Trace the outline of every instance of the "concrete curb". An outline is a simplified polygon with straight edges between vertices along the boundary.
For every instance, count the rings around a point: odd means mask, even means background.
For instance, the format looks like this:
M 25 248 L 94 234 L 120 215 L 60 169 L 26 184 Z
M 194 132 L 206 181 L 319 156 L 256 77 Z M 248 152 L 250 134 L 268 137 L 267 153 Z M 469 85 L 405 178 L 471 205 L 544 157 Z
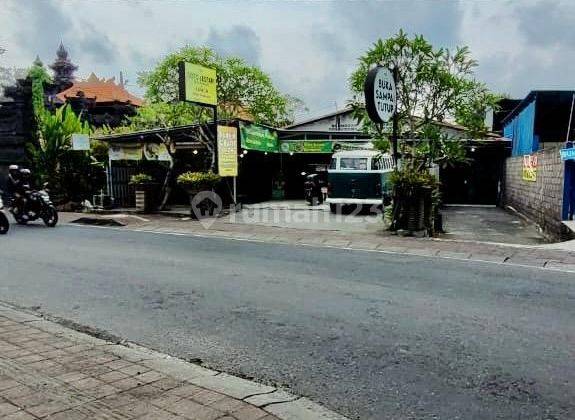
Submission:
M 411 257 L 437 258 L 463 262 L 470 262 L 533 269 L 539 269 L 552 272 L 575 273 L 575 257 L 572 262 L 557 261 L 552 258 L 540 258 L 529 256 L 519 256 L 514 253 L 498 253 L 488 254 L 484 252 L 460 252 L 422 247 L 409 248 L 406 244 L 400 247 L 394 245 L 386 246 L 365 246 L 365 239 L 359 242 L 336 238 L 328 240 L 316 241 L 304 237 L 296 241 L 276 236 L 271 237 L 264 235 L 208 230 L 204 232 L 176 230 L 167 228 L 155 229 L 125 227 L 121 228 L 102 226 L 78 225 L 70 224 L 74 226 L 84 228 L 107 229 L 166 235 L 201 238 L 212 238 L 259 243 L 271 243 L 283 245 L 289 245 L 333 249 L 341 249 L 349 251 L 370 252 Z M 430 243 L 448 242 L 460 245 L 468 244 L 487 245 L 502 248 L 537 251 L 553 251 L 572 255 L 569 251 L 544 249 L 539 246 L 533 246 L 466 241 L 438 239 L 431 239 Z
M 305 398 L 294 395 L 283 390 L 203 367 L 138 345 L 130 342 L 124 342 L 120 344 L 98 338 L 62 325 L 57 322 L 5 302 L 0 302 L 0 314 L 15 321 L 32 325 L 36 328 L 75 342 L 92 346 L 104 346 L 105 350 L 128 361 L 137 362 L 157 371 L 180 381 L 189 383 L 245 402 L 262 409 L 282 420 L 310 420 L 314 419 L 333 420 L 348 420 L 347 418 Z

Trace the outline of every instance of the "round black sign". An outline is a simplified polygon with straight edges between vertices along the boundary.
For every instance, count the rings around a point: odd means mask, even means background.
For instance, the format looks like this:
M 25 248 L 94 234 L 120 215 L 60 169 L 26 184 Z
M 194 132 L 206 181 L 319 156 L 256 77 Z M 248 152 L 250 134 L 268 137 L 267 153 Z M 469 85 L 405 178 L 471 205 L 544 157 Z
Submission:
M 396 111 L 396 87 L 392 71 L 384 67 L 375 67 L 369 71 L 364 84 L 364 93 L 366 104 L 366 109 L 371 120 L 376 123 L 386 123 L 392 118 Z

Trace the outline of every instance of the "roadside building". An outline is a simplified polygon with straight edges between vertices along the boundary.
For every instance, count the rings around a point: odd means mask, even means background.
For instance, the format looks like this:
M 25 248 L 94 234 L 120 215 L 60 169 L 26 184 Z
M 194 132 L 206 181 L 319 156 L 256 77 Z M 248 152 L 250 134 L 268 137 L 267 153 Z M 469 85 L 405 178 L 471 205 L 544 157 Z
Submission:
M 76 113 L 81 113 L 93 127 L 99 127 L 106 125 L 114 127 L 123 123 L 126 117 L 134 115 L 137 107 L 142 106 L 142 100 L 128 92 L 121 77 L 119 84 L 113 79 L 101 79 L 92 73 L 86 80 L 77 80 L 75 73 L 78 67 L 72 62 L 66 48 L 60 43 L 54 62 L 49 66 L 53 72 L 53 82 L 44 86 L 45 94 L 45 105 L 48 110 L 69 103 Z M 27 165 L 26 144 L 34 139 L 35 122 L 33 113 L 31 79 L 23 71 L 15 76 L 9 86 L 4 86 L 0 95 L 0 189 L 2 189 L 8 166 L 12 164 Z M 35 64 L 41 65 L 41 61 L 37 57 Z
M 572 148 L 574 140 L 572 115 L 575 91 L 531 91 L 502 121 L 504 137 L 512 139 L 512 156 L 507 159 L 505 166 L 505 183 L 503 204 L 511 207 L 537 223 L 546 234 L 554 238 L 562 238 L 570 235 L 569 225 L 570 211 L 574 204 L 575 194 L 575 157 L 562 160 L 562 149 Z
M 235 127 L 237 135 L 238 176 L 236 180 L 238 201 L 246 203 L 264 201 L 272 199 L 303 199 L 305 174 L 327 171 L 333 151 L 371 148 L 370 137 L 364 133 L 349 108 L 336 112 L 299 122 L 283 128 L 277 128 L 256 124 L 245 119 L 222 120 L 217 124 Z M 99 139 L 109 143 L 111 152 L 111 194 L 118 206 L 132 206 L 134 200 L 133 187 L 129 185 L 130 176 L 142 171 L 153 172 L 159 181 L 166 169 L 168 156 L 164 153 L 165 159 L 147 158 L 144 152 L 147 145 L 160 143 L 158 133 L 168 134 L 174 140 L 176 147 L 175 173 L 180 173 L 189 170 L 208 170 L 211 165 L 211 151 L 206 148 L 206 142 L 201 140 L 201 133 L 214 133 L 214 124 L 185 126 L 100 137 Z M 498 202 L 506 150 L 506 144 L 499 136 L 491 135 L 485 139 L 469 140 L 464 127 L 448 123 L 437 123 L 448 136 L 465 142 L 471 164 L 442 170 L 440 174 L 446 202 L 493 204 Z M 187 196 L 176 188 L 173 198 L 175 203 L 186 204 Z M 232 188 L 230 180 L 226 180 L 222 194 L 230 200 Z
M 451 139 L 463 141 L 467 151 L 468 163 L 441 169 L 440 174 L 443 202 L 450 204 L 489 204 L 494 205 L 499 202 L 501 185 L 503 178 L 503 168 L 509 145 L 499 134 L 490 133 L 483 139 L 470 139 L 467 130 L 460 125 L 447 122 L 435 122 L 443 133 Z M 286 139 L 290 136 L 304 135 L 308 133 L 316 133 L 320 136 L 325 136 L 337 133 L 347 138 L 346 142 L 354 141 L 351 139 L 360 139 L 365 145 L 366 139 L 361 126 L 349 107 L 335 112 L 310 119 L 288 126 L 282 134 L 282 138 Z M 500 116 L 494 116 L 494 121 Z
M 303 198 L 303 185 L 305 177 L 302 173 L 319 172 L 327 170 L 333 151 L 343 148 L 363 148 L 369 143 L 369 137 L 360 132 L 350 133 L 334 132 L 319 130 L 298 130 L 282 129 L 256 124 L 242 119 L 218 120 L 218 124 L 236 128 L 238 169 L 237 186 L 238 201 L 246 203 L 277 199 L 288 199 Z M 214 123 L 208 123 L 106 136 L 98 137 L 110 145 L 110 156 L 111 178 L 110 193 L 114 198 L 116 205 L 124 207 L 133 205 L 133 187 L 129 185 L 130 177 L 139 172 L 153 173 L 157 180 L 161 180 L 168 166 L 169 156 L 165 153 L 155 154 L 151 158 L 144 153 L 148 145 L 161 143 L 160 135 L 169 135 L 175 144 L 175 170 L 177 174 L 187 171 L 204 171 L 210 169 L 212 162 L 212 154 L 202 136 L 215 131 Z M 224 200 L 230 200 L 232 188 L 230 180 L 226 180 L 222 193 Z M 186 203 L 187 196 L 176 188 L 173 197 L 175 203 Z
M 144 101 L 127 91 L 122 80 L 117 84 L 114 77 L 108 79 L 102 78 L 98 78 L 93 72 L 86 80 L 74 81 L 71 86 L 55 95 L 55 102 L 57 105 L 67 103 L 72 107 L 77 114 L 82 113 L 93 127 L 100 127 L 106 125 L 113 127 L 120 125 L 125 122 L 126 117 L 135 115 L 136 109 L 142 105 Z

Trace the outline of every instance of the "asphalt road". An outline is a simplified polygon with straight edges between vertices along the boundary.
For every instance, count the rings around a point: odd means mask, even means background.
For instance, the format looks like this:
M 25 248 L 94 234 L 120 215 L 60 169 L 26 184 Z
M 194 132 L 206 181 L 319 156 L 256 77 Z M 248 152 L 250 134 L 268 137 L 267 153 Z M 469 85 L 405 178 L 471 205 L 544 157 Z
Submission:
M 575 419 L 575 275 L 524 268 L 364 252 L 278 245 L 67 226 L 50 229 L 39 226 L 15 227 L 11 234 L 0 239 L 0 299 L 79 322 L 186 359 L 202 360 L 205 365 L 268 383 L 282 384 L 350 417 L 366 419 Z

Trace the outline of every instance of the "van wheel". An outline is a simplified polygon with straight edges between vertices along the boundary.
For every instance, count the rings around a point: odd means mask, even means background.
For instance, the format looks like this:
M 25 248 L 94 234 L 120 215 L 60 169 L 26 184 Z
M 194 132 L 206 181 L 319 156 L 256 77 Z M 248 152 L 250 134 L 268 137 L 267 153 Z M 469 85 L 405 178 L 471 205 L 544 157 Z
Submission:
M 341 214 L 342 212 L 342 206 L 337 204 L 331 204 L 330 202 L 330 212 L 334 214 Z

